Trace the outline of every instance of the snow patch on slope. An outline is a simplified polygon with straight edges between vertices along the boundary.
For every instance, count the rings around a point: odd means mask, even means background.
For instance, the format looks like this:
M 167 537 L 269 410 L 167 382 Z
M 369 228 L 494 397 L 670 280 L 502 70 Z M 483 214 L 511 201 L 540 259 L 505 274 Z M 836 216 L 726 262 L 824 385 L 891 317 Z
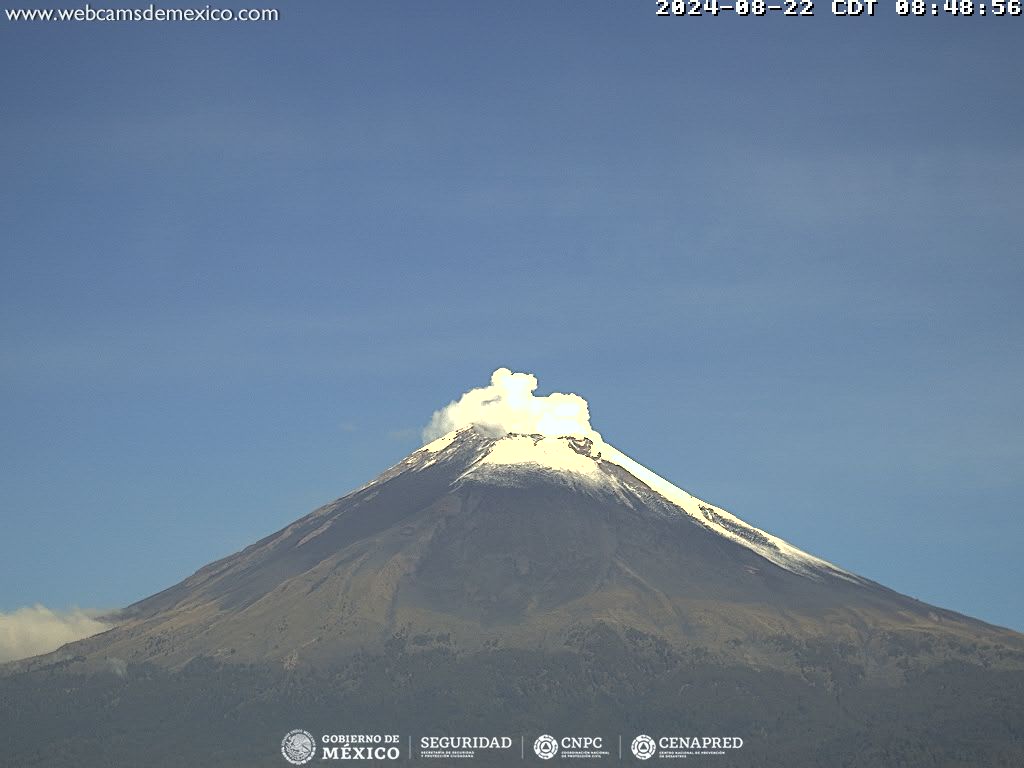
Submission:
M 603 452 L 605 459 L 620 466 L 675 506 L 704 526 L 756 552 L 767 559 L 788 570 L 806 575 L 817 576 L 823 571 L 847 580 L 860 582 L 858 577 L 822 559 L 809 554 L 767 532 L 750 525 L 727 511 L 698 498 L 679 488 L 608 444 L 603 444 Z
M 604 476 L 599 467 L 593 459 L 574 450 L 566 439 L 526 435 L 510 435 L 495 442 L 493 447 L 479 463 L 483 466 L 496 465 L 505 466 L 529 464 L 560 472 L 568 472 L 589 477 L 595 480 L 603 480 Z
M 703 527 L 751 550 L 786 570 L 816 579 L 825 574 L 860 583 L 860 578 L 826 561 L 804 552 L 778 537 L 750 525 L 723 509 L 696 497 L 668 481 L 591 433 L 585 437 L 565 435 L 551 438 L 540 434 L 510 434 L 498 439 L 488 440 L 460 477 L 491 481 L 504 485 L 524 481 L 526 477 L 516 478 L 516 468 L 554 474 L 570 483 L 602 488 L 626 500 L 636 493 L 636 485 L 608 468 L 609 464 L 616 465 L 671 505 Z M 423 469 L 434 464 L 446 450 L 461 443 L 460 436 L 480 435 L 470 427 L 444 435 L 417 452 L 416 470 Z

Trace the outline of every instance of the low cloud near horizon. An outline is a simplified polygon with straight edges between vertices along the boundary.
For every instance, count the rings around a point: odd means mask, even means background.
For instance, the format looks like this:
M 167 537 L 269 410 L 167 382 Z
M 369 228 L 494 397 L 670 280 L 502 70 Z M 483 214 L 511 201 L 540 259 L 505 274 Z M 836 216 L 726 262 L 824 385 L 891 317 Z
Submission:
M 54 611 L 40 604 L 29 607 L 23 607 L 9 613 L 0 612 L 0 663 L 34 656 L 55 650 L 64 644 L 93 635 L 108 629 L 109 625 L 95 619 L 102 612 L 75 608 L 67 611 Z

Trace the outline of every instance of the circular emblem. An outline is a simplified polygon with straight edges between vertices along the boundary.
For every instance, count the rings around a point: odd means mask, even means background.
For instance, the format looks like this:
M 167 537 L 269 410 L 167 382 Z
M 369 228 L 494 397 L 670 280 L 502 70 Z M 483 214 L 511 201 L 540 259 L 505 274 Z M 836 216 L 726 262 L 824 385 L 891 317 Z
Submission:
M 315 740 L 310 733 L 302 729 L 294 729 L 287 733 L 281 744 L 281 752 L 285 760 L 292 765 L 302 765 L 312 760 L 315 755 L 316 749 Z
M 544 734 L 537 738 L 534 744 L 534 752 L 542 759 L 547 760 L 552 758 L 558 753 L 558 745 L 556 739 L 550 735 Z
M 646 760 L 654 756 L 656 749 L 656 744 L 653 738 L 645 734 L 641 734 L 632 741 L 631 749 L 635 757 L 641 760 Z

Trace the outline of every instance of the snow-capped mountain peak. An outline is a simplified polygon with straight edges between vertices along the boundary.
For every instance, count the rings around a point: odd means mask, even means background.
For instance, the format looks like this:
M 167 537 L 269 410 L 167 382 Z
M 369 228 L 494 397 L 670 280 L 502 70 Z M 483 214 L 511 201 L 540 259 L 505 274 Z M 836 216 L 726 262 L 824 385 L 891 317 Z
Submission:
M 603 440 L 598 434 L 552 436 L 512 433 L 493 438 L 473 426 L 444 434 L 412 455 L 414 469 L 423 469 L 455 453 L 464 454 L 460 462 L 466 465 L 458 480 L 503 485 L 525 485 L 543 478 L 571 485 L 582 491 L 613 494 L 626 504 L 651 504 L 652 500 L 669 514 L 684 514 L 700 526 L 749 549 L 788 571 L 817 579 L 827 575 L 857 582 L 860 578 L 773 535 L 748 524 L 725 510 L 693 495 L 660 476 Z

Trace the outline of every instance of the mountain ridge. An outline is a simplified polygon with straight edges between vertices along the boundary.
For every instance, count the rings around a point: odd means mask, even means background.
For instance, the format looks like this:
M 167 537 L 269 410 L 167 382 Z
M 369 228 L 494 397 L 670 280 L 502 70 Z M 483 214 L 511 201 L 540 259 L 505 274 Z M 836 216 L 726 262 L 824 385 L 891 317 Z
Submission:
M 778 647 L 779 636 L 811 643 L 830 638 L 855 648 L 866 673 L 882 677 L 896 673 L 886 654 L 908 637 L 928 637 L 930 650 L 917 660 L 981 659 L 984 663 L 1017 665 L 1024 655 L 1024 636 L 909 598 L 807 553 L 660 478 L 596 436 L 491 435 L 474 427 L 443 436 L 406 457 L 370 482 L 240 551 L 202 567 L 182 582 L 121 610 L 112 629 L 16 667 L 23 670 L 66 658 L 82 658 L 88 668 L 111 658 L 178 669 L 198 657 L 293 666 L 328 666 L 355 653 L 371 651 L 399 636 L 441 638 L 458 649 L 560 647 L 574 630 L 600 622 L 615 631 L 636 629 L 664 639 L 677 649 L 712 648 L 721 660 L 794 669 L 792 654 Z
M 243 549 L 202 567 L 183 581 L 117 612 L 112 629 L 32 659 L 0 665 L 0 755 L 22 768 L 104 768 L 145 763 L 153 768 L 280 766 L 280 738 L 297 724 L 313 733 L 516 734 L 532 739 L 543 733 L 737 734 L 745 745 L 720 764 L 738 768 L 849 768 L 870 764 L 925 768 L 1011 768 L 1024 762 L 1024 635 L 909 598 L 808 554 L 663 480 L 593 435 L 499 435 L 468 428 L 426 445 L 366 484 Z M 518 753 L 481 760 L 488 766 L 523 765 Z

